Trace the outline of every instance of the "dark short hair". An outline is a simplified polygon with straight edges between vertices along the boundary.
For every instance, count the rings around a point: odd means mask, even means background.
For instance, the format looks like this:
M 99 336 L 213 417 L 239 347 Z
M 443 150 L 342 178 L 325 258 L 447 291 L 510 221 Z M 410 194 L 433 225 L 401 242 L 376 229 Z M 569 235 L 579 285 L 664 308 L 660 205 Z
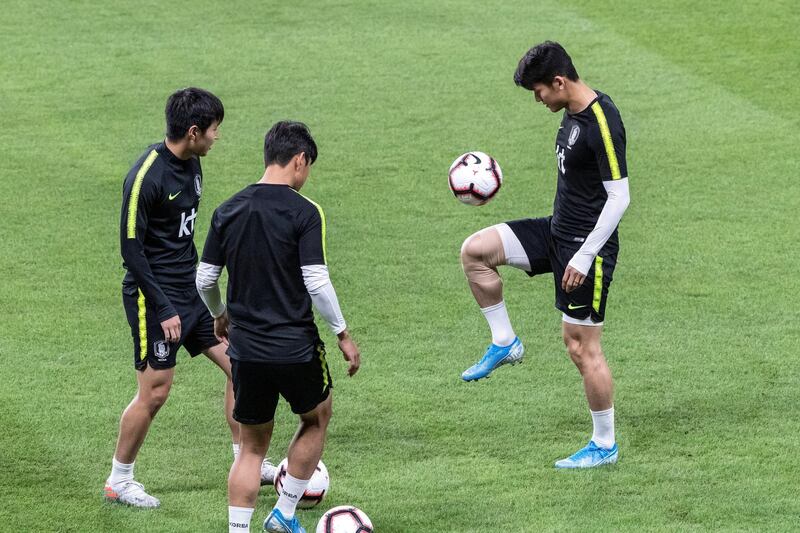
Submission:
M 187 133 L 191 126 L 195 125 L 204 133 L 213 122 L 221 123 L 224 117 L 224 108 L 220 99 L 210 92 L 205 90 L 193 87 L 189 87 L 175 91 L 168 99 L 165 110 L 167 130 L 166 135 L 169 140 L 177 140 L 183 138 Z
M 289 121 L 279 121 L 272 126 L 265 136 L 264 145 L 264 155 L 265 167 L 275 163 L 283 167 L 288 164 L 295 155 L 305 153 L 307 163 L 312 165 L 317 158 L 317 146 L 307 126 L 303 122 Z
M 520 60 L 514 76 L 515 84 L 529 90 L 533 90 L 533 84 L 538 83 L 550 84 L 556 76 L 563 76 L 573 81 L 577 81 L 579 77 L 570 57 L 564 48 L 558 42 L 546 41 L 531 48 Z

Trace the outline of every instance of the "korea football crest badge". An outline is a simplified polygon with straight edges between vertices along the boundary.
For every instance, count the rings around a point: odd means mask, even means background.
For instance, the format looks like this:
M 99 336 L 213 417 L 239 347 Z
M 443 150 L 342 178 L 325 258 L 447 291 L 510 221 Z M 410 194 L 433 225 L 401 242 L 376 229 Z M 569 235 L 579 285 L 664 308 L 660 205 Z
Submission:
M 156 358 L 160 361 L 165 361 L 169 355 L 170 348 L 168 344 L 164 340 L 159 340 L 154 343 L 154 354 Z
M 580 127 L 577 125 L 573 125 L 570 132 L 568 140 L 568 146 L 571 147 L 574 145 L 578 138 L 580 134 Z
M 202 181 L 201 176 L 200 174 L 196 174 L 194 178 L 194 185 L 196 193 L 198 198 L 201 196 L 202 190 Z

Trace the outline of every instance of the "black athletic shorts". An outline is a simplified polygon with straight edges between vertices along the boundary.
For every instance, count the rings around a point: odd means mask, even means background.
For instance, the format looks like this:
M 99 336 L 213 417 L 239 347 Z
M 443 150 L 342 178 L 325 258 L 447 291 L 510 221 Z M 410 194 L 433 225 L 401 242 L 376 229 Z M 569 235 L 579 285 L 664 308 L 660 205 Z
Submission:
M 242 424 L 253 425 L 266 423 L 273 420 L 278 401 L 280 395 L 287 401 L 295 414 L 305 414 L 327 399 L 332 385 L 324 344 L 320 340 L 316 346 L 315 355 L 310 362 L 287 364 L 252 362 L 231 359 L 233 384 L 235 401 L 233 418 Z
M 194 357 L 206 349 L 219 344 L 214 334 L 213 319 L 195 288 L 178 291 L 164 291 L 181 319 L 181 337 L 178 342 L 167 343 L 155 309 L 136 286 L 123 286 L 123 303 L 130 327 L 134 345 L 134 363 L 137 370 L 143 371 L 148 365 L 155 369 L 167 369 L 175 366 L 177 350 L 182 346 Z
M 600 251 L 581 286 L 568 293 L 562 289 L 561 282 L 568 263 L 583 243 L 568 241 L 552 234 L 550 227 L 551 217 L 532 219 L 521 219 L 505 223 L 510 227 L 521 243 L 528 257 L 531 268 L 530 276 L 547 273 L 553 273 L 555 285 L 555 307 L 570 317 L 577 319 L 591 318 L 594 323 L 603 322 L 607 297 L 617 259 L 617 250 L 606 246 Z

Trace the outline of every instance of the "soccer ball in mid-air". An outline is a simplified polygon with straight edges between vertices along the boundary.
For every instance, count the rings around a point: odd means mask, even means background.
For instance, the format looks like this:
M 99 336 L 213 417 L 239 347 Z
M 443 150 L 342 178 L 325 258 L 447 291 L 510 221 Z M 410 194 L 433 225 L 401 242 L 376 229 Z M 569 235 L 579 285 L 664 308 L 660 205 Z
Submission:
M 369 518 L 364 512 L 357 508 L 352 506 L 345 505 L 335 507 L 327 511 L 321 518 L 316 527 L 316 533 L 373 533 L 373 526 Z
M 496 195 L 502 184 L 503 175 L 499 164 L 487 154 L 479 151 L 472 151 L 459 156 L 450 167 L 448 181 L 450 189 L 458 200 L 469 205 L 483 205 Z
M 328 472 L 326 467 L 321 460 L 315 470 L 304 493 L 297 504 L 298 508 L 306 509 L 314 507 L 323 500 L 329 488 L 330 481 Z M 288 458 L 284 458 L 278 466 L 274 481 L 274 486 L 277 493 L 280 496 L 284 478 L 287 474 L 288 462 Z

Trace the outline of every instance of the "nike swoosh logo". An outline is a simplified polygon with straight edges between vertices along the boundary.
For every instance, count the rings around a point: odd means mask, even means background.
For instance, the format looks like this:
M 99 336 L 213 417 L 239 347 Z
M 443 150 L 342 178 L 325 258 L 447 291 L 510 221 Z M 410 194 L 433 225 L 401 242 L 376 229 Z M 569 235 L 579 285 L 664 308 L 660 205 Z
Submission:
M 587 307 L 587 304 L 576 306 L 570 303 L 568 306 L 569 311 L 570 310 L 574 310 L 582 308 Z
M 169 194 L 168 198 L 170 202 L 171 201 L 178 197 L 182 192 L 182 191 L 178 191 L 178 192 L 173 194 Z

